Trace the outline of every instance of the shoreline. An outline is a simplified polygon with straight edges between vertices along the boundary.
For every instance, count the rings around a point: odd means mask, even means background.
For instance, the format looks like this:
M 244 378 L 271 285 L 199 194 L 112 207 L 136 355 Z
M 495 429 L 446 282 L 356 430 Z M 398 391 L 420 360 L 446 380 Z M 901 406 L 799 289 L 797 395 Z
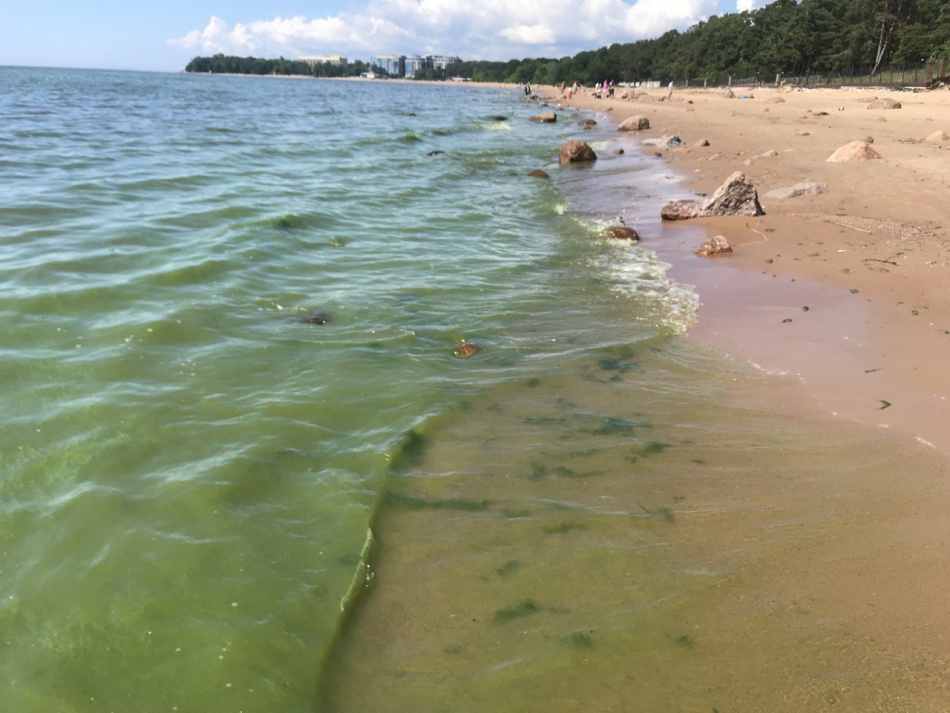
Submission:
M 950 382 L 944 376 L 943 361 L 950 356 L 950 236 L 943 224 L 950 169 L 946 166 L 950 141 L 926 141 L 924 137 L 942 129 L 949 132 L 950 93 L 863 89 L 825 90 L 733 89 L 736 96 L 753 95 L 754 99 L 728 99 L 722 90 L 677 90 L 669 102 L 665 90 L 646 90 L 629 99 L 597 99 L 586 89 L 569 101 L 547 87 L 543 95 L 562 108 L 599 112 L 618 123 L 628 116 L 647 116 L 652 128 L 632 133 L 638 140 L 679 134 L 684 146 L 672 149 L 650 149 L 681 177 L 682 197 L 711 194 L 730 173 L 742 170 L 757 188 L 765 216 L 710 218 L 661 223 L 658 230 L 645 232 L 641 244 L 672 264 L 671 277 L 696 286 L 703 307 L 690 335 L 720 347 L 770 372 L 796 375 L 826 415 L 904 432 L 950 457 Z M 882 159 L 852 163 L 826 163 L 826 158 L 839 147 L 870 134 Z M 708 237 L 724 234 L 734 248 L 733 254 L 710 259 L 695 257 L 689 236 L 698 229 Z M 829 192 L 781 200 L 767 198 L 768 191 L 808 180 L 826 183 Z M 905 106 L 897 110 L 868 110 L 870 96 L 894 97 Z

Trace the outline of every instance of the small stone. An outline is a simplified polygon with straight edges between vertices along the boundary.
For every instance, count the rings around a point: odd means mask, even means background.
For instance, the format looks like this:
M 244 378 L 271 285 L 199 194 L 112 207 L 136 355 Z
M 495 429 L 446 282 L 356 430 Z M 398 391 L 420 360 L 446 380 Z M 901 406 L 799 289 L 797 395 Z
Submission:
M 528 174 L 528 176 L 543 179 L 547 179 L 551 177 L 544 171 L 539 169 L 535 169 Z
M 462 340 L 458 342 L 453 353 L 458 358 L 468 358 L 474 355 L 480 351 L 480 347 L 474 343 L 467 340 Z
M 705 139 L 701 139 L 694 144 L 694 147 L 706 147 L 710 146 L 709 140 Z
M 315 325 L 326 325 L 330 320 L 330 315 L 325 312 L 315 312 L 305 317 L 301 320 L 303 323 Z
M 696 255 L 705 257 L 733 253 L 732 249 L 727 239 L 723 235 L 718 235 L 711 238 L 694 250 Z
M 626 226 L 610 226 L 605 231 L 606 235 L 611 238 L 631 241 L 634 242 L 639 242 L 639 235 L 634 229 Z
M 623 148 L 620 148 L 616 150 L 613 152 L 617 155 L 623 155 L 625 152 Z

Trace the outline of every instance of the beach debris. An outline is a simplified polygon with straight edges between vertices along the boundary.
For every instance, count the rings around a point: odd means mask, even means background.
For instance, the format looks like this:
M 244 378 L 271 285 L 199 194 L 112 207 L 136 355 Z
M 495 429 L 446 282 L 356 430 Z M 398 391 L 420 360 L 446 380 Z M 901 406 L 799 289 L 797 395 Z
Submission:
M 635 243 L 639 241 L 639 235 L 633 228 L 623 225 L 621 226 L 611 226 L 605 229 L 606 236 L 615 239 L 628 240 Z
M 620 123 L 618 127 L 618 131 L 635 131 L 650 129 L 650 123 L 648 118 L 640 115 L 636 115 L 627 118 Z
M 881 399 L 879 401 L 883 405 L 876 410 L 883 410 L 891 406 L 892 405 L 889 401 Z
M 456 347 L 453 353 L 458 358 L 463 359 L 471 357 L 480 351 L 480 347 L 476 344 L 470 341 L 463 339 L 457 343 Z
M 732 248 L 727 239 L 721 235 L 716 235 L 705 242 L 693 251 L 697 256 L 706 257 L 731 253 L 733 252 Z
M 528 175 L 531 177 L 542 179 L 546 179 L 550 178 L 549 174 L 544 171 L 540 169 L 536 169 L 531 171 Z
M 702 217 L 737 215 L 757 216 L 765 214 L 759 202 L 756 189 L 742 172 L 738 171 L 728 177 L 710 198 L 703 201 L 692 199 L 673 201 L 662 208 L 661 217 L 665 220 L 679 220 Z
M 864 141 L 856 140 L 837 149 L 825 162 L 848 162 L 869 160 L 882 158 L 880 154 L 870 147 L 868 143 Z
M 881 99 L 876 99 L 868 104 L 868 109 L 879 109 L 886 110 L 901 109 L 901 103 L 891 98 L 879 98 Z
M 950 140 L 950 136 L 944 130 L 939 130 L 929 135 L 925 141 L 938 143 Z
M 549 111 L 536 115 L 530 117 L 530 121 L 538 123 L 555 123 L 557 120 L 557 114 L 553 111 Z
M 813 181 L 807 182 L 801 182 L 788 187 L 778 188 L 768 192 L 764 197 L 768 199 L 784 200 L 797 197 L 804 195 L 817 195 L 829 192 L 827 184 Z
M 592 162 L 596 160 L 597 156 L 591 147 L 585 142 L 578 140 L 569 140 L 563 144 L 559 152 L 559 161 L 562 165 L 574 163 Z
M 306 324 L 319 325 L 326 325 L 330 320 L 330 315 L 325 312 L 314 312 L 302 318 L 301 321 Z
M 698 141 L 694 144 L 694 147 L 698 148 L 702 147 L 706 147 L 710 146 L 710 144 L 708 140 L 704 138 Z

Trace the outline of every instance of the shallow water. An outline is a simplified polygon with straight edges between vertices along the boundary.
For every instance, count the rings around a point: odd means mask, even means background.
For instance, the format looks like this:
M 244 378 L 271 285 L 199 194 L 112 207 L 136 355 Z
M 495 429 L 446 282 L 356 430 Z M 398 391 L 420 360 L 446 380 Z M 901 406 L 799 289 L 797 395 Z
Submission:
M 724 658 L 739 672 L 762 652 L 726 636 L 714 656 L 686 621 L 707 616 L 710 590 L 744 591 L 735 578 L 746 564 L 779 557 L 833 528 L 859 534 L 852 512 L 816 506 L 907 462 L 930 474 L 940 466 L 928 455 L 878 434 L 835 430 L 781 412 L 771 393 L 798 395 L 794 382 L 762 376 L 681 335 L 696 318 L 698 295 L 673 281 L 653 251 L 601 239 L 599 229 L 620 214 L 634 224 L 645 199 L 637 182 L 658 180 L 635 154 L 607 160 L 620 138 L 606 127 L 585 134 L 604 156 L 593 170 L 556 171 L 559 142 L 580 132 L 567 113 L 555 127 L 527 121 L 538 109 L 515 92 L 468 88 L 13 68 L 0 68 L 0 181 L 0 311 L 6 324 L 0 350 L 0 708 L 19 711 L 530 710 L 546 701 L 611 701 L 604 690 L 631 695 L 616 665 L 628 652 L 654 692 L 643 699 L 658 708 L 670 677 L 701 667 L 674 707 L 734 700 L 774 703 L 774 688 L 757 683 L 758 699 L 700 694 L 712 661 Z M 343 618 L 340 604 L 357 573 L 370 524 L 376 535 L 371 584 Z M 813 487 L 788 514 L 774 482 L 803 480 Z M 463 337 L 482 347 L 467 361 L 451 354 Z M 538 166 L 554 173 L 554 184 L 525 177 Z M 795 581 L 802 558 L 791 557 L 783 581 Z

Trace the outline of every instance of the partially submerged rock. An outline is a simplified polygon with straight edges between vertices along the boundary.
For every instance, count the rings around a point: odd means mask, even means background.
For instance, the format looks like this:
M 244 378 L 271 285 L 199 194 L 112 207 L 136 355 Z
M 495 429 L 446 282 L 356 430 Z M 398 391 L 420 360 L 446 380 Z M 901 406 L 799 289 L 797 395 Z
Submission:
M 870 147 L 868 143 L 864 141 L 856 140 L 837 149 L 825 162 L 848 162 L 869 160 L 882 158 L 880 154 Z
M 705 257 L 731 253 L 733 252 L 731 246 L 726 238 L 721 235 L 717 235 L 708 240 L 694 250 L 696 255 Z
M 810 182 L 801 182 L 789 187 L 778 188 L 767 193 L 765 197 L 770 199 L 784 200 L 804 195 L 816 195 L 828 192 L 827 184 L 812 181 Z
M 549 174 L 544 171 L 540 169 L 536 169 L 531 171 L 528 175 L 535 178 L 546 179 L 550 178 Z
M 629 117 L 620 123 L 618 127 L 618 131 L 636 131 L 649 129 L 650 127 L 649 119 L 646 117 L 637 115 Z
M 592 119 L 583 119 L 578 121 L 578 125 L 586 127 L 591 126 L 595 126 L 598 122 Z
M 541 123 L 555 123 L 557 120 L 557 116 L 554 111 L 550 111 L 535 115 L 530 117 L 530 121 Z
M 301 321 L 306 324 L 317 325 L 326 325 L 330 320 L 330 315 L 325 312 L 314 312 L 302 318 Z
M 735 215 L 757 216 L 764 214 L 758 199 L 757 191 L 742 172 L 737 171 L 727 178 L 711 197 L 705 200 L 681 200 L 668 203 L 661 211 L 661 217 L 666 220 L 681 220 L 699 217 L 709 217 Z
M 886 98 L 882 98 L 876 99 L 868 104 L 868 109 L 882 109 L 884 110 L 901 109 L 901 103 L 893 99 L 884 97 Z
M 561 165 L 576 163 L 590 162 L 595 161 L 597 157 L 595 153 L 587 143 L 579 140 L 568 140 L 561 148 L 559 152 L 559 161 Z
M 639 242 L 639 235 L 634 229 L 626 226 L 610 226 L 605 231 L 605 233 L 608 237 L 635 242 Z
M 480 351 L 480 347 L 476 344 L 467 340 L 462 340 L 458 342 L 453 353 L 458 358 L 469 358 Z

